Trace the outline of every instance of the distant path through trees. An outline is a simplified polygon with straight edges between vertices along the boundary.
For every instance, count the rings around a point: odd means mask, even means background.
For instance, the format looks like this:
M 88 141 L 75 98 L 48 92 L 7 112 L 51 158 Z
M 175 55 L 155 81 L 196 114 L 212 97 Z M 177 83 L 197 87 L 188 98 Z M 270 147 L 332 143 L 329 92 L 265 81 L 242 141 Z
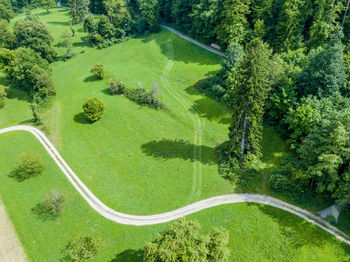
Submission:
M 194 43 L 194 44 L 203 48 L 213 53 L 220 55 L 220 56 L 224 56 L 224 52 L 218 50 L 209 46 L 199 42 L 195 40 L 194 39 L 187 36 L 172 28 L 164 25 L 160 25 L 161 27 L 170 31 L 187 41 Z

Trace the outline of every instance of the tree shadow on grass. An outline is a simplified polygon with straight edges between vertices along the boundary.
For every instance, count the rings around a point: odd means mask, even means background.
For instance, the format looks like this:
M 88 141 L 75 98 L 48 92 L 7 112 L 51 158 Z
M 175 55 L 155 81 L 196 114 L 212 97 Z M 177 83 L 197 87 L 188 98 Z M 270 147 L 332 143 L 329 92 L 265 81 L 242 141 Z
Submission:
M 87 77 L 82 81 L 87 82 L 93 82 L 101 80 L 95 75 L 91 75 Z
M 48 24 L 59 25 L 66 26 L 70 26 L 70 22 L 68 21 L 49 21 L 47 22 Z
M 167 30 L 163 29 L 158 33 L 151 34 L 143 38 L 143 43 L 155 42 L 160 48 L 162 53 L 170 59 L 176 61 L 187 63 L 193 63 L 203 65 L 212 65 L 219 64 L 221 59 L 218 55 L 212 53 L 194 44 L 185 40 L 170 32 Z M 169 33 L 172 36 L 169 39 Z
M 80 38 L 81 40 L 81 42 L 73 42 L 73 46 L 76 47 L 88 47 L 90 46 L 89 41 L 89 37 L 85 36 L 84 36 Z
M 117 256 L 110 261 L 111 262 L 142 262 L 143 260 L 143 254 L 144 254 L 143 250 L 136 250 L 128 249 L 124 251 L 116 255 Z
M 74 116 L 74 121 L 80 124 L 91 124 L 88 120 L 87 121 L 83 112 L 79 113 Z
M 271 217 L 274 221 L 278 223 L 280 229 L 283 235 L 287 237 L 290 242 L 295 248 L 299 248 L 303 246 L 313 246 L 320 247 L 328 243 L 332 239 L 336 238 L 314 225 L 305 220 L 294 215 L 276 208 L 264 205 L 258 205 L 259 209 L 265 214 Z M 350 254 L 350 248 L 347 244 L 342 244 L 342 246 L 347 253 Z
M 199 161 L 203 163 L 203 164 L 207 164 L 212 165 L 217 164 L 216 156 L 213 148 L 208 147 L 203 145 L 199 146 L 191 144 L 187 141 L 181 140 L 174 140 L 164 139 L 159 141 L 152 141 L 148 143 L 142 145 L 142 152 L 148 155 L 158 159 L 181 159 L 193 162 L 194 161 Z M 198 152 L 202 151 L 201 159 L 194 155 L 194 149 Z
M 224 108 L 224 106 L 211 99 L 207 98 L 201 98 L 203 99 L 196 100 L 190 109 L 192 113 L 196 113 L 202 117 L 206 118 L 210 121 L 215 121 L 219 123 L 225 124 L 229 124 L 231 121 L 231 115 L 228 110 Z
M 8 99 L 13 100 L 11 99 L 16 100 L 30 102 L 31 102 L 31 98 L 30 97 L 26 91 L 22 90 L 13 87 L 9 87 L 11 88 L 6 89 L 7 97 Z

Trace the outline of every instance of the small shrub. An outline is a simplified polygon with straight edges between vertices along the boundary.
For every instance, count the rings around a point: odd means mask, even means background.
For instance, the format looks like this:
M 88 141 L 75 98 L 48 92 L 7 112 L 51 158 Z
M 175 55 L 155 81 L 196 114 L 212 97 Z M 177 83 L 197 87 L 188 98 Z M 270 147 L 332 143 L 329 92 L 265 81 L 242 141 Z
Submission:
M 135 89 L 127 89 L 125 93 L 128 98 L 132 101 L 136 102 L 137 104 L 144 105 L 148 105 L 153 108 L 158 109 L 166 109 L 166 107 L 155 95 L 155 90 L 153 89 L 149 91 L 147 91 L 143 88 L 137 88 Z
M 269 180 L 270 187 L 273 191 L 278 193 L 281 192 L 287 192 L 291 191 L 293 186 L 292 184 L 286 176 L 277 173 L 270 175 L 270 182 Z
M 97 45 L 102 43 L 103 42 L 103 38 L 102 36 L 98 34 L 93 34 L 95 35 L 90 36 L 91 41 L 95 44 L 97 44 Z
M 38 215 L 41 219 L 45 220 L 50 219 L 54 219 L 58 217 L 61 214 L 65 198 L 61 192 L 52 190 L 48 193 L 46 197 L 46 200 L 42 203 L 37 204 L 35 208 L 31 210 Z
M 18 160 L 18 165 L 16 169 L 11 172 L 10 177 L 12 177 L 19 181 L 23 181 L 24 180 L 40 174 L 43 172 L 45 165 L 44 161 L 42 160 L 41 156 L 36 153 L 32 152 L 24 152 L 19 155 Z
M 96 98 L 90 98 L 84 103 L 83 108 L 85 117 L 88 121 L 93 122 L 97 121 L 101 119 L 104 111 L 104 103 L 100 100 Z
M 43 122 L 41 118 L 40 110 L 40 106 L 36 102 L 32 102 L 30 106 L 31 106 L 31 109 L 33 117 L 32 122 L 37 125 L 41 125 Z
M 100 246 L 100 240 L 94 237 L 90 236 L 87 236 L 83 237 L 78 237 L 76 240 L 72 241 L 67 245 L 66 250 L 67 255 L 66 255 L 65 259 L 71 261 L 80 261 L 90 259 L 94 257 L 97 253 Z
M 89 71 L 98 77 L 99 79 L 103 79 L 104 77 L 104 68 L 103 64 L 98 64 L 94 65 L 92 69 Z
M 119 79 L 111 79 L 110 82 L 110 94 L 113 95 L 120 94 L 124 94 L 126 90 L 126 88 L 123 82 Z

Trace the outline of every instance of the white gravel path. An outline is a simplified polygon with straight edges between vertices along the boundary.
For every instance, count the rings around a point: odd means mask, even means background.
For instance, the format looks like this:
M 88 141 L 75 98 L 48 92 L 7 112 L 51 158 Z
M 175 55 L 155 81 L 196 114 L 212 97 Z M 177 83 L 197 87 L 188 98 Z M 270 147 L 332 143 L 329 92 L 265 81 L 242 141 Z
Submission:
M 281 209 L 302 218 L 326 231 L 345 243 L 350 245 L 350 237 L 327 222 L 318 216 L 308 211 L 274 198 L 265 195 L 251 194 L 232 194 L 217 196 L 197 202 L 172 211 L 159 214 L 143 216 L 131 215 L 118 212 L 110 208 L 97 198 L 78 177 L 61 156 L 56 149 L 43 132 L 33 126 L 19 125 L 0 129 L 0 135 L 5 133 L 17 131 L 24 131 L 29 132 L 36 137 L 67 178 L 79 193 L 92 208 L 104 217 L 117 223 L 137 226 L 158 224 L 168 222 L 202 210 L 221 205 L 245 202 L 263 204 Z

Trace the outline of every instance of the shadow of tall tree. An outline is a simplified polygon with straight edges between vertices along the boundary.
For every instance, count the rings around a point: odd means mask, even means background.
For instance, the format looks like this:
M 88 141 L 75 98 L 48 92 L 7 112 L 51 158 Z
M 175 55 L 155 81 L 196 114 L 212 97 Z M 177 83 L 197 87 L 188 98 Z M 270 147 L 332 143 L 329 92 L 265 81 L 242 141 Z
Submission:
M 143 260 L 143 250 L 137 250 L 127 249 L 121 253 L 117 254 L 115 258 L 114 258 L 109 262 L 142 262 Z
M 158 159 L 181 159 L 189 161 L 199 161 L 205 164 L 213 165 L 217 163 L 216 156 L 213 148 L 206 146 L 202 145 L 198 146 L 190 143 L 184 140 L 174 140 L 164 139 L 159 141 L 152 141 L 148 143 L 142 145 L 142 152 L 148 155 Z M 202 152 L 199 154 L 194 154 L 195 150 L 197 152 Z M 201 157 L 196 156 L 201 155 Z
M 295 248 L 298 248 L 306 245 L 310 246 L 321 247 L 329 242 L 333 237 L 328 233 L 324 231 L 312 224 L 296 216 L 289 213 L 273 207 L 262 205 L 258 205 L 259 209 L 265 214 L 269 216 L 276 222 L 277 222 L 282 233 L 290 242 Z M 341 244 L 347 254 L 350 254 L 350 247 L 345 244 Z
M 151 34 L 143 38 L 144 43 L 154 42 L 160 47 L 162 54 L 168 57 L 169 59 L 185 63 L 193 63 L 201 65 L 213 65 L 220 64 L 221 58 L 217 55 L 206 50 L 192 43 L 187 41 L 172 33 L 167 30 L 162 29 L 160 33 Z

